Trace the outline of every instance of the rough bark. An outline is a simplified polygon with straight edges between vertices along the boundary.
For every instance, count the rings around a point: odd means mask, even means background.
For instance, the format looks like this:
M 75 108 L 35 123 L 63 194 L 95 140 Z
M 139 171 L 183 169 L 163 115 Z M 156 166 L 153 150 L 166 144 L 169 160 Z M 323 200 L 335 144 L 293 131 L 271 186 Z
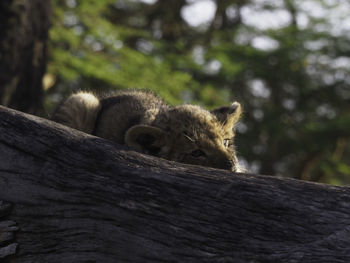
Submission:
M 0 3 L 0 104 L 23 111 L 33 113 L 39 113 L 42 109 L 42 78 L 45 71 L 46 63 L 46 41 L 48 37 L 50 10 L 50 0 L 2 0 Z
M 11 206 L 8 202 L 0 201 L 0 259 L 2 259 L 8 256 L 15 254 L 16 250 L 18 244 L 17 244 L 13 242 L 15 230 L 16 232 L 18 229 L 15 222 L 13 221 L 1 219 L 2 218 L 7 215 L 8 215 L 11 208 Z
M 16 254 L 5 258 L 6 262 L 204 262 L 350 262 L 350 189 L 345 187 L 337 187 L 288 179 L 232 173 L 227 171 L 176 163 L 136 153 L 114 143 L 88 135 L 36 117 L 19 113 L 2 107 L 0 113 L 0 199 L 14 204 L 12 211 L 6 220 L 10 222 L 16 221 L 19 229 L 15 236 L 18 247 Z M 0 238 L 2 229 L 0 224 Z

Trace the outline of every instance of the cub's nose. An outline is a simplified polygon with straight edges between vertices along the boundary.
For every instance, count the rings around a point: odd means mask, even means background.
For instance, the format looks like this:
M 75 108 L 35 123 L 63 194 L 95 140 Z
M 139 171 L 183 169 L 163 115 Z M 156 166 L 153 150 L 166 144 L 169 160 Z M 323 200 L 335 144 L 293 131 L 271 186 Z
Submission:
M 225 160 L 223 163 L 222 167 L 219 167 L 226 170 L 235 171 L 235 165 L 233 161 L 231 160 Z

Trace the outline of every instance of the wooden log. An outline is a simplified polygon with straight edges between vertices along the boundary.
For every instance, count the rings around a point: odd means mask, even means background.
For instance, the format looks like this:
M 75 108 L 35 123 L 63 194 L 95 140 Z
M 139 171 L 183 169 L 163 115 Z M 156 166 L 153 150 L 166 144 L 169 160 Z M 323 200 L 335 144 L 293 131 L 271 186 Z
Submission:
M 8 256 L 13 255 L 16 253 L 17 244 L 13 242 L 15 230 L 16 232 L 18 229 L 15 222 L 13 221 L 6 220 L 2 219 L 3 217 L 8 215 L 10 211 L 12 205 L 8 203 L 0 200 L 0 259 L 2 259 Z
M 232 173 L 228 171 L 176 163 L 130 151 L 125 147 L 63 126 L 43 119 L 0 107 L 0 199 L 13 204 L 12 211 L 6 220 L 16 221 L 19 229 L 15 236 L 18 247 L 15 255 L 4 259 L 8 262 L 205 262 L 350 262 L 350 190 L 346 187 L 338 187 L 283 178 Z

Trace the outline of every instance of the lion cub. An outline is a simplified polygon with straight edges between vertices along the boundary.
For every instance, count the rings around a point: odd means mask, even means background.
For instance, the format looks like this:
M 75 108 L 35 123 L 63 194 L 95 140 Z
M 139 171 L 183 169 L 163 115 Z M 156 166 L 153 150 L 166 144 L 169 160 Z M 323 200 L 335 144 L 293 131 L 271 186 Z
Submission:
M 172 107 L 168 105 L 159 98 L 148 92 L 134 91 L 121 91 L 112 96 L 104 98 L 99 98 L 88 92 L 81 92 L 71 95 L 54 113 L 53 120 L 68 126 L 121 144 L 125 144 L 136 151 L 179 162 L 225 169 L 238 172 L 242 169 L 239 167 L 233 143 L 234 137 L 234 127 L 241 114 L 241 105 L 235 101 L 232 105 L 218 108 L 210 112 L 198 106 L 192 105 L 183 105 Z

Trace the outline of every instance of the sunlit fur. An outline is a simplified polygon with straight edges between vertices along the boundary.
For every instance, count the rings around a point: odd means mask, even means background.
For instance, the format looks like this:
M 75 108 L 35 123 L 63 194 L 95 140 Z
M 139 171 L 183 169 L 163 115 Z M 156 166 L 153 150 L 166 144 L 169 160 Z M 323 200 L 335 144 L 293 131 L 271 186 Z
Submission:
M 70 127 L 83 131 L 87 133 L 92 133 L 95 125 L 97 115 L 99 111 L 101 106 L 100 101 L 97 97 L 90 93 L 83 92 L 79 92 L 70 96 L 63 104 L 59 106 L 59 107 L 54 114 L 53 120 L 54 120 Z
M 163 158 L 184 163 L 200 165 L 230 170 L 239 172 L 241 169 L 238 164 L 233 142 L 234 136 L 234 127 L 241 114 L 240 104 L 236 102 L 229 106 L 220 107 L 210 112 L 198 106 L 192 105 L 182 105 L 174 107 L 169 106 L 160 99 L 149 92 L 135 91 L 125 91 L 103 98 L 98 98 L 91 93 L 81 92 L 71 96 L 56 110 L 53 119 L 63 124 L 97 136 L 111 140 L 121 144 L 126 144 L 137 151 L 157 156 Z

